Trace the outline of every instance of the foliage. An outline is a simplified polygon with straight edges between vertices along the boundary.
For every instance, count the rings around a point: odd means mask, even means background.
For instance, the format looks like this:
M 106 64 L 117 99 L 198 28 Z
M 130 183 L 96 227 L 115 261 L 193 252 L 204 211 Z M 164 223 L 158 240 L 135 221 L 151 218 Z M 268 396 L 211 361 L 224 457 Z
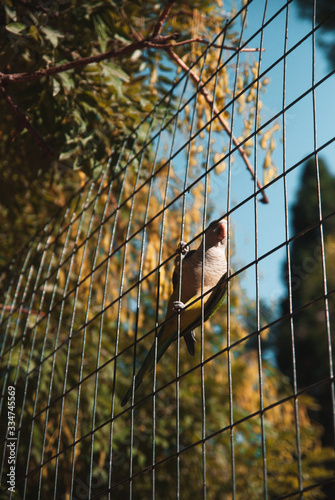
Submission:
M 306 306 L 302 314 L 297 314 L 294 318 L 294 327 L 298 368 L 297 374 L 299 387 L 304 387 L 312 384 L 329 376 L 329 368 L 323 360 L 327 359 L 328 344 L 326 331 L 325 304 L 321 298 L 324 294 L 319 218 L 317 190 L 317 174 L 314 160 L 310 160 L 306 164 L 302 173 L 301 186 L 298 192 L 296 201 L 292 208 L 292 233 L 299 236 L 291 244 L 292 301 L 293 311 Z M 335 181 L 322 161 L 319 162 L 321 203 L 322 216 L 325 220 L 322 227 L 325 240 L 325 258 L 328 287 L 329 291 L 334 290 L 333 269 L 333 236 L 335 228 L 334 219 L 331 215 L 333 207 L 333 191 L 335 187 Z M 289 346 L 291 342 L 289 329 L 286 324 L 276 341 L 278 345 L 278 358 L 281 369 L 292 377 L 292 365 Z M 289 301 L 287 297 L 282 304 L 282 314 L 286 315 L 289 311 Z M 329 303 L 330 317 L 334 315 L 334 306 L 333 297 L 329 296 Z M 287 269 L 283 269 L 286 281 L 288 281 Z
M 57 498 L 67 498 L 72 488 L 74 497 L 88 498 L 90 478 L 92 473 L 92 496 L 107 490 L 110 478 L 114 496 L 127 497 L 129 488 L 130 446 L 133 442 L 133 498 L 149 497 L 152 487 L 153 432 L 155 441 L 155 485 L 157 497 L 173 497 L 176 490 L 176 465 L 177 428 L 180 434 L 180 485 L 183 498 L 197 497 L 202 488 L 203 466 L 201 438 L 205 437 L 207 497 L 231 496 L 233 476 L 230 431 L 231 418 L 234 449 L 234 478 L 237 494 L 259 499 L 263 491 L 262 427 L 260 407 L 259 360 L 257 353 L 245 339 L 252 333 L 243 317 L 248 301 L 235 278 L 231 288 L 230 350 L 227 349 L 227 312 L 224 306 L 204 328 L 203 341 L 199 330 L 196 357 L 190 358 L 182 341 L 180 345 L 179 424 L 176 420 L 176 342 L 157 365 L 156 425 L 153 429 L 151 392 L 152 378 L 143 383 L 135 397 L 133 441 L 130 435 L 131 410 L 121 411 L 120 402 L 132 376 L 135 337 L 139 341 L 136 354 L 138 364 L 153 341 L 156 321 L 161 321 L 170 291 L 170 279 L 179 233 L 179 204 L 165 211 L 165 226 L 157 216 L 164 198 L 167 172 L 164 168 L 152 179 L 154 196 L 144 186 L 131 198 L 139 173 L 127 172 L 127 184 L 121 192 L 116 182 L 110 192 L 106 176 L 100 176 L 93 187 L 88 185 L 72 202 L 67 212 L 60 214 L 51 239 L 37 240 L 33 252 L 32 277 L 25 273 L 21 286 L 26 285 L 26 296 L 33 297 L 30 316 L 19 308 L 13 316 L 6 345 L 14 339 L 17 346 L 2 357 L 2 367 L 7 365 L 8 383 L 18 380 L 17 403 L 21 413 L 18 470 L 37 470 L 27 478 L 27 498 L 36 498 L 39 481 L 43 498 L 52 494 L 56 477 Z M 284 495 L 298 489 L 298 481 L 295 407 L 290 382 L 265 360 L 262 364 L 263 381 L 264 429 L 269 497 Z M 300 446 L 304 487 L 330 476 L 324 464 L 334 456 L 330 449 L 321 447 L 322 428 L 311 421 L 308 413 L 315 405 L 313 397 L 299 396 Z M 203 192 L 193 199 L 193 209 L 187 214 L 185 240 L 195 237 L 202 223 Z M 206 421 L 202 421 L 201 344 L 204 348 L 204 398 Z M 320 488 L 313 488 L 304 494 L 308 498 L 323 498 Z M 233 409 L 231 416 L 228 368 L 230 364 Z M 128 230 L 128 222 L 133 203 L 137 207 Z M 149 206 L 148 225 L 142 230 L 147 206 Z M 27 444 L 33 424 L 31 453 Z M 78 204 L 86 207 L 82 213 L 76 213 Z M 170 181 L 176 180 L 176 174 L 172 169 Z M 162 229 L 164 245 L 160 248 Z M 111 435 L 113 444 L 112 456 L 110 450 Z
M 331 66 L 334 67 L 335 61 L 334 51 L 335 45 L 334 31 L 335 27 L 334 12 L 332 3 L 327 0 L 319 0 L 315 5 L 315 15 L 316 25 L 320 24 L 320 28 L 316 34 L 317 39 L 321 48 L 325 50 Z M 297 2 L 301 16 L 309 19 L 313 19 L 314 5 L 313 0 L 299 0 Z
M 0 127 L 0 153 L 2 160 L 0 168 L 0 220 L 2 236 L 2 248 L 0 264 L 5 264 L 9 256 L 22 247 L 41 225 L 79 188 L 85 177 L 104 169 L 109 155 L 117 150 L 129 138 L 128 146 L 132 149 L 135 138 L 138 151 L 147 135 L 141 126 L 142 137 L 135 136 L 138 125 L 155 108 L 155 122 L 149 125 L 152 134 L 167 108 L 166 122 L 174 111 L 176 98 L 172 98 L 168 107 L 161 100 L 181 70 L 162 48 L 148 47 L 117 58 L 107 59 L 37 79 L 6 83 L 0 96 L 3 111 Z M 134 42 L 134 29 L 140 37 L 146 37 L 151 34 L 165 2 L 127 2 L 121 5 L 104 0 L 98 2 L 57 0 L 46 2 L 15 2 L 8 0 L 0 8 L 0 64 L 6 75 L 16 76 L 23 72 L 31 74 L 91 56 L 97 56 L 103 52 L 127 46 Z M 241 115 L 241 125 L 234 124 L 247 155 L 251 153 L 254 139 L 250 138 L 256 118 L 257 87 L 264 91 L 269 79 L 251 84 L 257 76 L 257 61 L 251 56 L 241 53 L 239 75 L 234 89 L 235 69 L 233 64 L 221 66 L 218 76 L 220 83 L 216 90 L 215 103 L 227 123 L 232 111 L 228 104 L 233 95 L 238 95 L 238 110 Z M 182 41 L 202 37 L 211 42 L 219 34 L 226 19 L 222 14 L 221 2 L 198 2 L 183 2 L 182 8 L 174 7 L 164 25 L 164 35 L 171 36 L 177 31 Z M 214 75 L 221 49 L 213 47 L 207 52 L 204 70 L 202 54 L 205 44 L 198 41 L 187 45 L 176 46 L 174 52 L 189 65 L 198 62 L 194 69 L 206 84 L 207 93 L 214 92 Z M 222 142 L 222 124 L 217 118 L 212 123 L 213 141 L 218 140 L 218 147 L 212 151 L 218 174 L 226 167 L 230 136 L 225 132 L 226 140 Z M 276 126 L 260 135 L 260 144 L 267 154 L 264 163 L 266 183 L 277 173 L 269 156 L 275 143 L 272 137 Z M 197 100 L 196 126 L 204 128 L 210 117 L 210 105 L 200 93 Z M 222 42 L 235 48 L 239 43 L 238 31 L 234 32 L 236 22 L 231 23 Z M 206 143 L 196 147 L 192 140 L 190 155 L 194 164 L 206 155 Z M 221 60 L 229 60 L 234 52 L 227 50 L 222 53 Z M 189 126 L 190 118 L 185 107 L 185 129 Z M 187 85 L 187 96 L 195 91 Z M 262 108 L 258 96 L 258 111 Z M 8 99 L 14 102 L 9 106 Z
M 34 140 L 9 107 L 3 104 L 0 137 L 0 144 L 2 160 L 0 178 L 2 207 L 1 214 L 1 223 L 3 234 L 10 238 L 10 254 L 27 239 L 27 233 L 32 235 L 40 224 L 38 215 L 45 219 L 64 203 L 64 190 L 66 198 L 80 186 L 81 177 L 71 169 L 80 169 L 90 175 L 94 167 L 104 166 L 110 153 L 130 132 L 136 122 L 154 106 L 160 86 L 156 84 L 156 92 L 151 92 L 147 68 L 150 58 L 141 60 L 140 54 L 134 55 L 125 61 L 106 61 L 41 79 L 10 85 L 8 90 L 53 153 L 51 156 Z M 8 2 L 0 10 L 1 23 L 6 28 L 1 30 L 1 45 L 0 60 L 7 73 L 32 72 L 99 52 L 111 44 L 127 43 L 129 39 L 128 29 L 115 8 L 108 2 L 73 2 L 58 0 L 49 2 Z M 9 254 L 5 246 L 2 260 L 7 260 Z M 9 229 L 15 224 L 15 240 Z M 25 227 L 24 240 L 21 227 Z
M 294 375 L 292 356 L 292 333 L 294 340 L 297 384 L 299 389 L 315 385 L 314 389 L 310 391 L 319 403 L 310 414 L 325 428 L 322 442 L 328 446 L 333 440 L 333 411 L 330 394 L 331 389 L 328 384 L 319 383 L 329 378 L 331 361 L 329 343 L 335 339 L 327 329 L 328 322 L 333 325 L 335 317 L 335 303 L 333 291 L 335 287 L 334 272 L 334 236 L 335 228 L 333 195 L 335 187 L 335 179 L 330 173 L 323 161 L 319 159 L 320 193 L 321 215 L 319 208 L 317 178 L 318 174 L 314 160 L 309 160 L 303 168 L 300 186 L 292 211 L 292 234 L 297 236 L 290 246 L 293 328 L 288 317 L 290 309 L 288 296 L 282 301 L 281 314 L 287 317 L 272 334 L 279 368 L 290 377 L 292 384 Z M 322 227 L 324 238 L 324 246 L 327 289 L 330 293 L 326 304 L 324 298 L 324 289 L 320 226 L 319 221 L 320 215 L 324 220 Z M 289 280 L 286 263 L 283 273 L 288 286 Z M 330 315 L 326 318 L 326 305 Z
M 269 497 L 299 489 L 295 422 L 299 415 L 301 460 L 304 488 L 330 476 L 326 463 L 334 457 L 331 449 L 321 447 L 322 428 L 311 420 L 309 413 L 316 406 L 312 396 L 299 396 L 297 415 L 289 379 L 268 363 L 260 360 L 256 349 L 245 339 L 256 338 L 246 312 L 251 308 L 236 278 L 231 288 L 229 344 L 227 348 L 227 312 L 224 307 L 198 335 L 196 358 L 189 358 L 182 341 L 180 346 L 179 421 L 177 425 L 176 342 L 157 365 L 156 425 L 154 429 L 151 396 L 152 380 L 145 381 L 136 395 L 133 413 L 134 435 L 131 439 L 131 409 L 121 410 L 120 401 L 132 377 L 135 343 L 137 364 L 152 342 L 170 292 L 170 280 L 176 248 L 181 238 L 190 242 L 202 229 L 205 216 L 210 218 L 214 204 L 207 199 L 214 177 L 201 178 L 208 166 L 209 144 L 218 176 L 241 150 L 237 145 L 235 155 L 229 155 L 232 137 L 217 116 L 213 120 L 206 94 L 199 92 L 194 98 L 194 83 L 179 74 L 171 97 L 161 98 L 176 77 L 176 68 L 162 49 L 152 49 L 33 81 L 8 85 L 8 90 L 43 139 L 44 148 L 39 148 L 27 129 L 21 129 L 9 106 L 1 124 L 1 152 L 7 157 L 1 172 L 5 203 L 0 212 L 1 231 L 9 237 L 3 249 L 2 263 L 39 227 L 39 232 L 2 272 L 3 300 L 1 314 L 8 323 L 1 343 L 3 382 L 17 384 L 18 442 L 18 469 L 27 472 L 26 498 L 37 498 L 38 487 L 43 498 L 89 497 L 106 491 L 110 483 L 119 498 L 128 495 L 130 466 L 134 499 L 149 496 L 154 478 L 157 498 L 172 498 L 176 490 L 176 465 L 179 460 L 182 498 L 197 498 L 203 486 L 203 448 L 200 441 L 205 436 L 207 498 L 231 497 L 233 479 L 239 494 L 259 499 L 264 487 L 262 448 L 266 448 Z M 119 3 L 64 1 L 52 2 L 7 2 L 0 12 L 3 19 L 1 62 L 8 73 L 37 70 L 131 43 L 133 29 L 145 37 L 151 33 L 164 3 L 148 2 L 141 6 L 136 2 Z M 225 121 L 232 116 L 231 99 L 237 95 L 236 139 L 248 157 L 254 145 L 253 130 L 261 121 L 258 89 L 265 90 L 268 81 L 257 82 L 258 62 L 241 52 L 236 82 L 236 62 L 220 66 L 215 87 L 214 71 L 232 55 L 213 45 L 203 57 L 203 43 L 175 47 L 174 52 L 201 78 Z M 164 34 L 180 32 L 185 39 L 205 35 L 212 41 L 225 24 L 220 1 L 178 3 L 166 22 Z M 276 173 L 267 153 L 274 149 L 275 124 L 258 138 L 264 151 L 267 183 Z M 206 422 L 202 422 L 201 344 L 204 352 L 204 374 Z M 225 43 L 235 46 L 240 43 L 233 24 L 225 35 Z M 322 498 L 320 487 L 304 492 L 305 498 Z M 181 136 L 184 140 L 167 154 L 165 147 Z M 180 454 L 177 460 L 177 429 L 180 434 Z M 162 122 L 166 125 L 162 134 L 154 135 Z M 24 481 L 19 480 L 18 491 L 23 496 Z M 185 215 L 185 226 L 181 232 L 181 214 Z M 49 218 L 56 207 L 60 207 L 55 217 Z M 259 385 L 261 369 L 263 378 L 262 392 Z M 185 147 L 186 132 L 192 137 Z M 51 158 L 46 151 L 50 146 L 54 153 Z M 155 151 L 160 140 L 163 151 Z M 156 466 L 152 473 L 153 453 Z M 38 215 L 46 222 L 42 227 Z M 228 382 L 231 366 L 231 388 Z

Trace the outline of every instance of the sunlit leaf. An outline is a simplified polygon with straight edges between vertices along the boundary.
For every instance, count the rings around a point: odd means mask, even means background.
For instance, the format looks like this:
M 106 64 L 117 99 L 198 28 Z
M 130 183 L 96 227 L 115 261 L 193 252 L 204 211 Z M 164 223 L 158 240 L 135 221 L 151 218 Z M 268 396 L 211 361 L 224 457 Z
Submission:
M 26 30 L 27 26 L 25 24 L 18 22 L 14 23 L 11 23 L 7 25 L 6 25 L 5 29 L 11 33 L 15 34 L 20 36 L 23 31 Z

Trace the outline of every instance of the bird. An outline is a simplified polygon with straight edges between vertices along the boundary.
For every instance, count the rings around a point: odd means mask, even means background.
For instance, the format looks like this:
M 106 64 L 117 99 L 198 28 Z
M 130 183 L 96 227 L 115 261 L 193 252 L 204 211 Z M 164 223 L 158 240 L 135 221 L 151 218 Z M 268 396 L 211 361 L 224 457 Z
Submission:
M 183 241 L 179 244 L 179 254 L 175 261 L 175 266 L 172 278 L 173 291 L 168 302 L 165 320 L 160 329 L 157 336 L 157 363 L 173 341 L 177 339 L 178 333 L 178 314 L 180 318 L 180 336 L 184 337 L 187 349 L 190 355 L 194 356 L 196 339 L 194 329 L 209 319 L 222 304 L 226 293 L 228 280 L 226 252 L 227 240 L 227 222 L 224 217 L 212 222 L 204 232 L 203 238 L 197 250 L 190 250 L 189 246 Z M 146 377 L 151 373 L 154 367 L 155 353 L 155 343 L 154 341 L 135 378 L 135 391 Z M 121 403 L 122 408 L 132 396 L 133 384 L 131 384 Z M 182 266 L 181 275 L 181 286 L 179 294 L 180 280 L 180 265 Z M 204 312 L 202 315 L 202 299 L 204 304 Z

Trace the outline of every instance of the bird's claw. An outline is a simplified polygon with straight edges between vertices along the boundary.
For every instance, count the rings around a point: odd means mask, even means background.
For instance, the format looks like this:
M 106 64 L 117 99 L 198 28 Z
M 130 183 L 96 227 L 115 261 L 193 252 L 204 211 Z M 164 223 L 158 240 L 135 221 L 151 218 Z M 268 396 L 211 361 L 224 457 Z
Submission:
M 190 247 L 189 246 L 186 242 L 182 241 L 181 241 L 178 247 L 178 251 L 184 256 L 190 251 Z
M 173 304 L 172 310 L 176 312 L 180 312 L 181 310 L 185 308 L 185 304 L 181 301 L 174 301 Z

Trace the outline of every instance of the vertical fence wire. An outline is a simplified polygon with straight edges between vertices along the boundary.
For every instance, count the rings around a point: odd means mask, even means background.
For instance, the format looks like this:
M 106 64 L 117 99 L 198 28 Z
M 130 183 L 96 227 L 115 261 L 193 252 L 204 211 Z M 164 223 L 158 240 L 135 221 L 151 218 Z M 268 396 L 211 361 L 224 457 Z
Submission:
M 139 178 L 140 168 L 137 175 L 133 191 L 132 205 L 130 209 L 125 238 L 124 250 L 123 254 L 121 275 L 120 278 L 119 298 L 118 305 L 117 330 L 117 342 L 119 338 L 120 324 L 122 302 L 122 298 L 124 286 L 125 269 L 125 265 L 127 254 L 127 245 L 128 241 L 133 210 L 134 210 L 134 195 Z M 131 420 L 130 455 L 130 465 L 129 476 L 131 479 L 132 473 L 132 458 L 133 436 L 133 413 L 132 411 Z M 132 490 L 132 484 L 130 479 L 129 490 L 129 498 L 131 498 Z M 111 432 L 111 455 L 112 457 L 113 445 L 113 435 Z M 123 180 L 124 182 L 127 173 L 127 169 Z M 123 193 L 123 189 L 119 199 L 120 201 Z M 136 349 L 136 336 L 135 338 L 135 351 Z M 115 358 L 115 365 L 117 361 Z M 114 395 L 114 389 L 113 391 L 113 397 Z M 112 473 L 112 469 L 110 475 L 110 477 Z M 133 147 L 136 142 L 135 140 Z M 133 400 L 133 394 L 132 397 Z
M 59 473 L 59 457 L 61 445 L 61 439 L 63 428 L 65 397 L 64 398 L 67 388 L 67 382 L 69 371 L 69 365 L 71 349 L 71 342 L 74 331 L 74 322 L 77 305 L 79 289 L 79 283 L 81 279 L 85 256 L 87 248 L 87 244 L 85 244 L 83 253 L 80 264 L 77 280 L 77 285 L 75 289 L 70 325 L 69 335 L 69 339 L 67 344 L 63 386 L 61 402 L 61 406 L 57 445 L 57 451 L 55 471 L 54 494 L 54 499 L 56 500 L 57 496 L 57 488 Z M 85 211 L 82 211 L 75 238 L 75 248 L 78 244 L 80 235 L 83 229 Z M 70 260 L 68 276 L 68 282 L 70 277 L 72 267 L 74 263 L 75 253 L 73 253 Z M 88 191 L 84 206 L 87 204 L 90 199 L 94 186 L 93 182 Z M 73 476 L 74 459 L 73 455 L 72 464 L 72 474 Z M 73 442 L 73 451 L 75 448 L 76 435 Z M 91 225 L 93 214 L 90 219 L 90 228 Z M 75 422 L 75 429 L 77 428 L 77 424 Z M 76 429 L 74 433 L 76 434 Z M 67 289 L 66 285 L 65 289 Z
M 135 377 L 136 356 L 137 348 L 138 326 L 138 316 L 140 304 L 140 291 L 144 253 L 145 231 L 145 222 L 144 220 L 143 234 L 140 258 L 140 264 L 139 279 L 137 299 L 136 319 L 134 337 L 134 349 L 133 372 Z M 134 187 L 134 191 L 130 210 L 126 235 L 126 240 L 128 239 L 135 205 L 135 194 L 141 171 L 143 155 L 141 157 L 139 167 Z M 132 478 L 133 462 L 134 433 L 134 410 L 132 407 L 131 414 L 131 427 L 130 450 L 130 469 L 129 473 L 131 479 Z M 126 252 L 127 246 L 125 246 L 121 282 L 122 283 L 124 278 L 126 258 Z M 132 500 L 132 481 L 130 478 L 129 489 L 129 499 Z M 134 402 L 134 396 L 135 386 L 133 383 L 132 398 L 132 405 Z M 149 137 L 153 121 L 151 120 L 148 130 L 148 135 Z
M 232 353 L 231 349 L 230 314 L 231 297 L 230 288 L 228 285 L 227 292 L 227 372 L 228 384 L 229 406 L 230 446 L 231 478 L 231 487 L 233 500 L 236 498 L 235 462 L 234 428 L 233 424 L 234 420 L 233 390 L 232 383 Z M 233 96 L 231 118 L 230 125 L 231 133 L 229 139 L 228 151 L 231 152 L 233 147 L 234 121 L 236 101 L 235 100 L 237 92 L 237 81 L 240 64 L 240 58 L 241 52 L 238 50 L 236 60 L 236 70 L 235 74 L 232 94 Z M 231 186 L 232 164 L 231 154 L 228 155 L 228 171 L 227 194 L 227 213 L 230 214 L 231 208 Z M 241 30 L 238 42 L 238 46 L 241 48 L 246 24 L 248 10 L 248 4 L 243 14 Z M 231 241 L 229 237 L 227 244 L 227 276 L 230 277 L 231 259 Z M 229 215 L 227 218 L 227 230 L 229 235 L 231 225 Z
M 206 405 L 205 382 L 205 368 L 204 364 L 205 356 L 204 337 L 205 333 L 204 326 L 205 311 L 204 304 L 204 300 L 202 297 L 201 302 L 201 356 L 201 392 L 202 414 L 202 460 L 203 482 L 203 500 L 207 498 L 206 458 Z M 205 231 L 208 217 L 207 213 L 208 209 L 208 202 L 209 180 L 208 175 L 206 175 L 204 183 L 204 197 L 202 223 L 202 229 L 204 233 L 203 238 L 202 265 L 202 271 L 201 294 L 204 295 L 205 269 L 205 246 L 206 236 Z M 216 93 L 218 82 L 219 72 L 216 71 L 214 82 L 213 97 L 207 143 L 207 152 L 204 166 L 207 174 L 209 168 L 211 153 L 211 144 L 213 128 L 214 112 L 216 104 Z M 220 66 L 223 53 L 223 48 L 226 38 L 226 30 L 224 30 L 222 34 L 222 38 L 220 51 L 218 57 L 217 67 Z
M 263 495 L 264 499 L 268 500 L 268 479 L 267 462 L 266 443 L 265 426 L 264 403 L 263 361 L 262 354 L 262 341 L 261 334 L 258 333 L 257 338 L 258 369 L 259 387 L 260 421 L 261 419 L 261 441 L 263 468 Z M 260 317 L 260 297 L 259 274 L 259 235 L 258 228 L 259 224 L 258 219 L 258 202 L 256 194 L 258 189 L 257 180 L 259 170 L 258 159 L 257 141 L 255 135 L 253 156 L 254 160 L 254 201 L 255 239 L 255 275 L 256 297 L 256 329 L 259 333 L 261 326 Z M 259 113 L 259 105 L 260 81 L 259 76 L 261 71 L 262 53 L 264 32 L 262 29 L 260 36 L 260 48 L 258 60 L 256 92 L 255 119 L 255 133 L 257 129 Z M 264 6 L 262 24 L 264 26 L 268 8 L 268 0 L 266 0 Z
M 284 111 L 282 116 L 283 136 L 283 174 L 284 202 L 285 224 L 286 253 L 287 269 L 288 296 L 289 302 L 289 319 L 291 343 L 292 355 L 293 379 L 294 405 L 295 429 L 296 436 L 297 462 L 299 486 L 301 492 L 303 487 L 302 480 L 301 448 L 300 441 L 299 407 L 299 403 L 297 394 L 298 390 L 296 362 L 295 334 L 294 329 L 293 311 L 292 288 L 291 257 L 289 242 L 289 219 L 288 196 L 288 190 L 286 174 L 287 163 L 286 160 L 286 116 Z M 285 110 L 286 105 L 287 65 L 287 61 L 284 57 L 283 78 L 283 95 L 282 108 Z M 287 48 L 289 24 L 289 4 L 286 11 L 285 30 L 284 53 L 285 55 L 287 52 Z
M 316 179 L 317 187 L 318 216 L 319 220 L 320 244 L 321 248 L 322 268 L 322 276 L 324 300 L 324 310 L 326 326 L 327 339 L 329 360 L 328 359 L 329 365 L 330 389 L 333 412 L 332 416 L 333 420 L 334 441 L 333 444 L 335 448 L 335 400 L 334 379 L 333 356 L 333 340 L 331 334 L 330 316 L 329 307 L 326 264 L 325 251 L 325 243 L 323 222 L 322 207 L 320 175 L 318 148 L 317 123 L 317 113 L 315 89 L 316 78 L 315 74 L 316 58 L 315 54 L 316 50 L 315 48 L 316 10 L 317 5 L 315 0 L 313 0 L 313 12 L 312 21 L 313 25 L 312 46 L 312 80 L 313 120 L 313 136 L 315 156 Z
M 177 316 L 177 346 L 176 369 L 176 499 L 180 500 L 180 429 L 180 402 L 179 391 L 180 387 L 179 385 L 180 363 L 180 336 L 181 328 L 180 315 Z M 189 137 L 187 143 L 186 163 L 185 170 L 182 194 L 181 223 L 181 233 L 180 240 L 184 241 L 186 203 L 187 187 L 189 173 L 190 163 L 192 138 L 197 106 L 197 99 L 194 99 L 193 103 L 192 112 L 190 123 L 190 128 Z M 180 265 L 178 279 L 178 300 L 181 301 L 182 285 L 182 265 Z M 208 47 L 206 47 L 201 67 L 200 76 L 200 82 L 205 65 Z M 199 83 L 198 85 L 197 91 L 199 88 Z
M 90 278 L 89 292 L 88 293 L 85 317 L 84 324 L 85 324 L 82 337 L 82 346 L 80 364 L 79 374 L 78 376 L 79 380 L 77 400 L 74 431 L 74 443 L 76 443 L 79 414 L 81 391 L 82 385 L 81 385 L 83 370 L 85 352 L 87 328 L 92 295 L 94 272 L 92 271 Z M 102 189 L 109 170 L 110 163 L 109 162 L 102 176 L 92 209 L 92 213 L 88 225 L 87 233 L 90 234 L 92 227 L 95 215 L 98 200 L 101 195 Z M 72 451 L 71 485 L 71 495 L 74 487 L 75 465 L 75 459 L 76 445 L 74 444 Z M 93 258 L 92 267 L 94 270 L 96 263 L 99 249 L 102 227 L 104 226 L 100 223 L 100 227 Z M 88 246 L 89 240 L 87 238 L 83 252 L 83 262 Z M 106 208 L 108 202 L 108 198 L 105 205 Z M 103 222 L 104 215 L 103 213 L 102 220 Z
M 115 387 L 117 363 L 118 348 L 119 344 L 120 324 L 119 320 L 120 316 L 121 301 L 118 302 L 118 314 L 116 327 L 115 350 L 114 349 L 115 354 L 113 376 L 112 394 L 111 403 L 111 410 L 110 429 L 109 438 L 110 456 L 108 464 L 108 498 L 110 498 L 110 491 L 113 474 L 113 451 L 114 423 Z M 118 211 L 116 211 L 109 246 L 109 254 L 111 256 L 117 229 Z M 102 311 L 104 310 L 107 291 L 108 275 L 110 263 L 110 259 L 108 259 L 106 269 L 104 295 L 104 299 Z M 120 206 L 126 179 L 126 171 L 120 188 L 119 197 L 117 201 L 117 206 Z M 124 153 L 125 143 L 123 143 L 120 154 L 118 159 L 117 166 L 123 157 Z M 120 285 L 120 297 L 122 294 L 123 288 L 123 284 L 121 280 Z M 100 318 L 104 318 L 102 314 Z
M 98 368 L 99 370 L 101 351 L 103 321 L 103 315 L 101 315 L 100 320 L 99 334 L 97 352 L 96 369 L 94 387 L 94 398 L 92 412 L 91 438 L 90 449 L 90 465 L 89 476 L 88 493 L 90 497 L 92 493 L 92 478 L 93 474 L 94 452 L 93 454 L 94 446 L 94 432 L 97 408 L 98 379 L 99 375 Z M 103 212 L 98 238 L 98 243 L 95 251 L 93 265 L 93 269 L 95 268 L 97 256 L 99 251 L 102 234 L 102 231 L 107 212 L 109 206 L 113 182 L 109 183 L 109 189 L 107 193 L 106 201 Z M 106 297 L 106 287 L 108 279 L 108 268 L 109 259 L 106 266 L 106 274 L 101 308 L 104 309 Z M 111 161 L 109 161 L 106 169 L 107 173 L 110 168 Z M 92 291 L 93 279 L 93 273 L 90 288 L 90 292 Z M 88 318 L 86 314 L 85 323 L 88 323 Z
M 153 384 L 153 405 L 152 414 L 153 418 L 152 441 L 152 498 L 155 499 L 156 472 L 155 466 L 156 460 L 156 397 L 155 393 L 156 389 L 156 375 L 158 348 L 158 340 L 157 336 L 158 332 L 158 317 L 160 297 L 159 293 L 161 282 L 161 270 L 163 250 L 165 225 L 165 214 L 166 212 L 168 192 L 170 183 L 171 167 L 171 161 L 168 162 L 168 170 L 166 178 L 164 194 L 163 198 L 162 219 L 160 235 L 160 239 L 157 274 L 157 295 L 156 304 L 155 327 L 155 335 L 154 344 L 155 348 L 154 357 Z M 171 142 L 169 158 L 173 158 L 173 154 L 177 131 L 179 114 L 183 108 L 184 98 L 188 83 L 188 77 L 185 77 L 182 89 L 175 120 L 173 130 L 171 136 Z

